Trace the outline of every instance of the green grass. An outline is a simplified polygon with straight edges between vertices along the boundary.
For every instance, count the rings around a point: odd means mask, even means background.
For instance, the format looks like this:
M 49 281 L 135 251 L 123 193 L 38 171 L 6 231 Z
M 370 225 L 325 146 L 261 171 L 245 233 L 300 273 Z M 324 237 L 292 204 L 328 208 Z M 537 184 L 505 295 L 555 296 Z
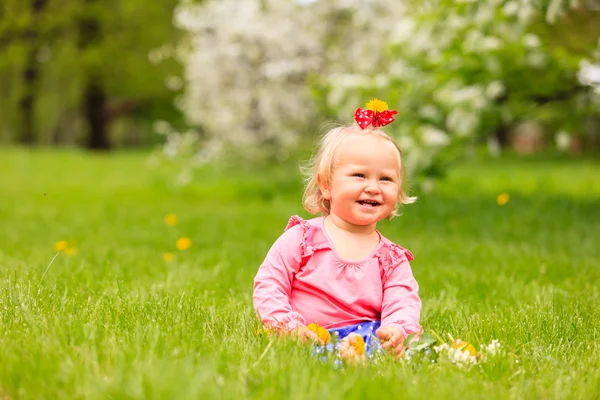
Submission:
M 0 399 L 34 398 L 147 399 L 248 398 L 350 399 L 355 398 L 491 398 L 596 399 L 600 397 L 600 162 L 590 160 L 504 159 L 460 165 L 430 194 L 419 193 L 419 202 L 405 208 L 403 216 L 380 225 L 381 232 L 414 253 L 413 270 L 422 290 L 424 328 L 470 341 L 478 346 L 497 338 L 509 352 L 502 360 L 465 370 L 448 365 L 411 367 L 392 362 L 337 370 L 316 360 L 305 347 L 256 335 L 257 324 L 251 306 L 252 279 L 269 246 L 282 231 L 290 214 L 308 215 L 301 210 L 299 177 L 289 167 L 249 173 L 202 170 L 191 187 L 177 188 L 172 183 L 173 169 L 147 169 L 145 154 L 86 155 L 75 152 L 1 150 L 0 159 Z M 79 252 L 75 255 L 56 254 L 52 246 L 59 240 L 73 240 Z M 194 245 L 186 252 L 175 251 L 175 241 L 182 236 L 190 237 Z M 180 223 L 167 227 L 162 218 L 168 213 L 177 213 Z M 509 192 L 511 201 L 501 207 L 496 204 L 497 195 Z M 172 263 L 165 263 L 161 257 L 166 250 L 176 253 Z

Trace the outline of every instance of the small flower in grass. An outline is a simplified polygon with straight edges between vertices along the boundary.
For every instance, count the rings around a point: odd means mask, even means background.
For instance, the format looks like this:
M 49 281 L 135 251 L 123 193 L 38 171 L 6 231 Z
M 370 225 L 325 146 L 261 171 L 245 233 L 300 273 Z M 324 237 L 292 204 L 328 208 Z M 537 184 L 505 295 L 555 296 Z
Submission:
M 499 195 L 498 196 L 496 200 L 496 201 L 499 206 L 503 206 L 504 205 L 508 202 L 510 198 L 508 193 L 503 193 Z
M 65 240 L 57 241 L 54 245 L 54 249 L 59 252 L 61 252 L 67 255 L 73 255 L 77 254 L 77 250 L 73 243 Z
M 68 243 L 66 240 L 62 240 L 57 242 L 54 244 L 54 249 L 59 252 L 64 250 L 68 247 Z
M 451 347 L 455 349 L 457 349 L 464 353 L 465 352 L 467 352 L 472 356 L 476 355 L 477 352 L 472 344 L 465 342 L 459 339 L 457 339 L 452 343 Z
M 176 243 L 176 246 L 178 250 L 183 251 L 189 249 L 191 246 L 191 241 L 189 238 L 185 237 L 182 237 L 178 239 Z
M 365 344 L 364 340 L 362 336 L 359 335 L 356 337 L 356 341 L 354 345 L 355 351 L 357 355 L 361 356 L 365 354 Z
M 70 256 L 75 255 L 77 254 L 78 250 L 74 247 L 67 247 L 64 251 L 65 254 Z
M 163 255 L 163 258 L 165 262 L 170 263 L 173 259 L 173 253 L 169 252 L 165 252 Z
M 325 344 L 329 344 L 331 341 L 331 336 L 328 330 L 325 328 L 316 323 L 312 323 L 307 325 L 307 328 L 312 331 L 315 332 L 322 341 Z
M 173 226 L 177 224 L 178 222 L 178 218 L 176 214 L 169 213 L 171 214 L 167 214 L 164 218 L 164 222 L 168 225 Z
M 403 361 L 409 363 L 421 363 L 423 360 L 440 365 L 446 360 L 460 368 L 467 368 L 470 366 L 487 362 L 492 362 L 506 355 L 505 351 L 498 340 L 494 340 L 488 345 L 481 346 L 479 353 L 473 344 L 458 339 L 454 339 L 449 333 L 450 342 L 446 342 L 438 335 L 432 331 L 429 333 L 424 333 L 417 337 L 411 338 L 411 334 L 406 340 L 409 344 L 403 357 Z

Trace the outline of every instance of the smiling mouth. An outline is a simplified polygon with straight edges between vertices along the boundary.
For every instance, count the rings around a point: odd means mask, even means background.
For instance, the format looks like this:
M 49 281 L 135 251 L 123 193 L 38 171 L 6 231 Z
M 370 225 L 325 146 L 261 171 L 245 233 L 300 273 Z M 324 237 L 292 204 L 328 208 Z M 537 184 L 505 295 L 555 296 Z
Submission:
M 380 204 L 379 202 L 371 200 L 361 200 L 357 202 L 362 205 L 373 207 L 379 206 Z

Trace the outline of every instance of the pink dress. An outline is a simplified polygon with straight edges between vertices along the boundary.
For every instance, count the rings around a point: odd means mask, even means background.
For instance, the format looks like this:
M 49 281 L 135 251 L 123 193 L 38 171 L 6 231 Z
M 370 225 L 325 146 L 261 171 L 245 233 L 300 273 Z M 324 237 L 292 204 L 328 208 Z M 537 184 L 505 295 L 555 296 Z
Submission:
M 323 225 L 324 217 L 304 220 L 294 215 L 289 221 L 285 231 L 271 247 L 255 278 L 253 298 L 254 308 L 266 327 L 290 331 L 300 324 L 306 325 L 315 322 L 327 328 L 342 327 L 364 321 L 381 321 L 381 326 L 396 326 L 406 335 L 421 331 L 420 321 L 421 301 L 418 295 L 418 287 L 408 262 L 414 258 L 409 251 L 393 243 L 380 234 L 380 242 L 371 255 L 359 262 L 344 261 L 338 255 Z

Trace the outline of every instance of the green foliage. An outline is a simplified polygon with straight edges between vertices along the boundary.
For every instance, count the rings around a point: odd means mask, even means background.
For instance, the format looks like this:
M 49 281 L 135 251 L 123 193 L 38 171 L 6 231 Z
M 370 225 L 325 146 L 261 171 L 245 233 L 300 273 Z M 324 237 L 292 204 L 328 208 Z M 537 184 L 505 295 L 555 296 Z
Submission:
M 473 152 L 473 145 L 492 139 L 507 142 L 507 132 L 522 122 L 537 121 L 545 127 L 549 142 L 559 130 L 575 136 L 600 135 L 590 129 L 590 123 L 600 118 L 599 96 L 592 88 L 581 83 L 578 78 L 582 60 L 597 62 L 600 27 L 597 23 L 600 11 L 583 5 L 571 10 L 567 1 L 551 6 L 544 2 L 504 1 L 459 1 L 437 0 L 424 2 L 408 2 L 405 20 L 399 21 L 395 31 L 390 28 L 389 34 L 381 37 L 380 46 L 385 47 L 385 56 L 376 68 L 347 77 L 348 84 L 328 76 L 313 80 L 313 98 L 324 112 L 331 110 L 346 114 L 359 105 L 356 100 L 378 97 L 387 101 L 391 108 L 399 110 L 396 121 L 386 129 L 401 140 L 412 173 L 427 176 L 446 170 L 449 162 Z M 548 22 L 549 9 L 554 7 L 552 22 Z M 365 28 L 364 35 L 372 34 L 374 29 Z
M 418 193 L 418 202 L 405 208 L 402 216 L 379 226 L 383 234 L 414 252 L 416 259 L 411 263 L 424 303 L 422 325 L 445 338 L 447 332 L 478 347 L 497 338 L 509 353 L 504 358 L 466 371 L 449 365 L 423 365 L 417 369 L 389 360 L 363 367 L 336 369 L 315 359 L 306 347 L 257 335 L 258 324 L 251 307 L 252 280 L 271 243 L 280 235 L 290 215 L 301 212 L 299 185 L 276 189 L 271 176 L 285 182 L 279 165 L 262 170 L 238 172 L 203 169 L 192 185 L 177 189 L 171 185 L 172 170 L 149 170 L 144 166 L 147 154 L 119 152 L 91 157 L 77 152 L 26 152 L 13 149 L 2 151 L 0 215 L 0 397 L 13 398 L 295 398 L 361 399 L 366 398 L 461 398 L 502 398 L 593 398 L 597 392 L 600 369 L 600 273 L 598 269 L 600 228 L 599 187 L 600 165 L 596 159 L 519 159 L 506 156 L 496 160 L 472 162 L 455 167 L 434 194 Z M 55 241 L 72 240 L 79 251 L 73 256 L 61 252 L 52 263 Z M 188 251 L 173 251 L 178 236 L 190 237 L 192 245 Z M 173 228 L 162 221 L 167 213 L 176 213 L 180 222 Z M 505 191 L 511 201 L 499 207 L 495 198 Z M 175 253 L 171 264 L 163 261 L 165 250 Z M 288 172 L 286 182 L 299 182 L 299 175 Z
M 42 0 L 43 7 L 36 12 L 32 1 L 8 0 L 4 3 L 5 18 L 0 19 L 0 49 L 3 55 L 0 65 L 0 81 L 5 82 L 1 87 L 3 94 L 0 104 L 0 131 L 4 131 L 4 140 L 18 140 L 18 125 L 15 119 L 19 114 L 19 100 L 25 89 L 22 76 L 29 52 L 35 52 L 40 84 L 36 96 L 36 126 L 40 134 L 39 143 L 66 142 L 79 142 L 82 131 L 80 104 L 84 82 L 91 76 L 100 81 L 108 95 L 108 117 L 126 116 L 136 134 L 123 137 L 114 137 L 116 144 L 132 140 L 137 135 L 137 142 L 148 143 L 157 141 L 148 128 L 148 122 L 158 118 L 171 120 L 175 123 L 181 118 L 174 104 L 174 99 L 180 89 L 169 89 L 166 84 L 168 77 L 180 75 L 180 66 L 171 56 L 154 65 L 149 63 L 149 52 L 177 39 L 178 33 L 171 23 L 172 12 L 178 1 L 166 0 L 151 2 L 137 1 L 82 1 Z

